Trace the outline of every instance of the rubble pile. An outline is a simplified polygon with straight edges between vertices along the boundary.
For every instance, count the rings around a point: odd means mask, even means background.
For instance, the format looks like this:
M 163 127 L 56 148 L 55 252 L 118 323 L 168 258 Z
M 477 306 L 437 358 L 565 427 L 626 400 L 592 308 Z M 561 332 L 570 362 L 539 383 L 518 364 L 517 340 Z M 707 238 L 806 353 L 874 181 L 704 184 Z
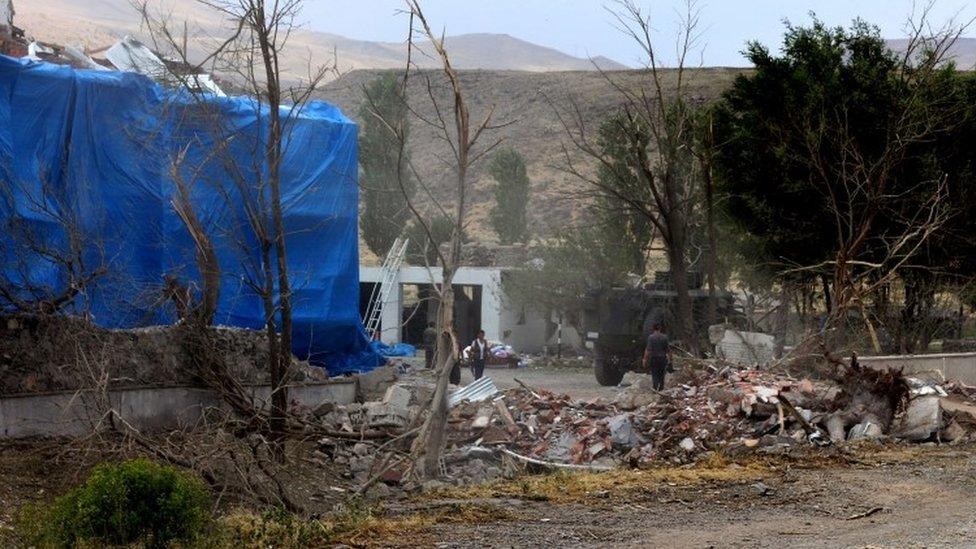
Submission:
M 460 404 L 452 412 L 453 442 L 503 448 L 524 457 L 559 464 L 635 465 L 662 460 L 685 463 L 711 451 L 743 451 L 782 452 L 798 445 L 826 445 L 858 440 L 890 438 L 915 442 L 963 440 L 976 426 L 976 417 L 943 401 L 950 395 L 942 386 L 888 372 L 864 370 L 847 381 L 799 379 L 762 369 L 727 366 L 721 369 L 709 367 L 686 373 L 681 383 L 660 392 L 652 391 L 649 376 L 628 374 L 631 383 L 612 399 L 576 400 L 539 389 L 513 389 L 485 402 Z M 963 401 L 976 397 L 976 388 L 962 388 L 958 383 L 947 386 Z
M 854 369 L 832 379 L 799 379 L 782 372 L 730 365 L 721 367 L 705 364 L 677 373 L 673 387 L 654 392 L 648 375 L 628 373 L 616 396 L 583 401 L 529 386 L 498 391 L 488 377 L 456 390 L 449 399 L 449 425 L 442 481 L 457 484 L 475 483 L 514 473 L 529 465 L 603 470 L 622 465 L 635 466 L 663 461 L 686 464 L 712 452 L 735 454 L 750 452 L 772 453 L 865 440 L 891 439 L 922 443 L 962 442 L 976 432 L 976 389 L 957 382 L 939 384 L 902 376 L 900 372 Z M 405 467 L 390 466 L 398 454 L 383 443 L 419 424 L 423 407 L 434 392 L 434 380 L 420 375 L 404 375 L 386 384 L 382 397 L 356 404 L 323 406 L 314 411 L 316 418 L 349 438 L 322 439 L 322 450 L 337 464 L 348 465 L 347 477 L 362 484 L 378 478 L 383 486 L 371 486 L 371 495 L 386 495 L 403 487 Z M 354 441 L 357 434 L 388 434 Z

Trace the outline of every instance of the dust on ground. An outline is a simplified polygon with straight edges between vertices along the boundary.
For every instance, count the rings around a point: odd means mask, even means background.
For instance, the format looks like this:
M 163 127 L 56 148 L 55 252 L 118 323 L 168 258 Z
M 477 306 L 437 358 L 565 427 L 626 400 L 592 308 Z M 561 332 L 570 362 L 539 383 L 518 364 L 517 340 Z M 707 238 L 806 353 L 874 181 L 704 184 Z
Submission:
M 618 547 L 649 546 L 686 547 L 971 547 L 976 545 L 976 512 L 971 504 L 976 493 L 976 461 L 971 448 L 892 449 L 865 447 L 848 458 L 821 462 L 815 458 L 771 464 L 759 477 L 744 474 L 742 479 L 710 480 L 699 483 L 665 482 L 651 475 L 645 487 L 618 489 L 611 482 L 576 501 L 537 501 L 547 496 L 529 492 L 522 498 L 500 500 L 499 504 L 513 509 L 516 519 L 491 523 L 434 526 L 429 533 L 439 547 L 501 546 Z
M 491 378 L 497 387 L 502 390 L 519 387 L 516 378 L 532 388 L 544 389 L 556 393 L 565 393 L 576 399 L 587 400 L 597 397 L 612 398 L 620 389 L 616 387 L 604 387 L 599 385 L 595 378 L 592 367 L 582 366 L 577 362 L 570 366 L 537 366 L 531 365 L 521 368 L 512 369 L 501 367 L 487 367 L 484 375 Z M 462 369 L 462 377 L 461 384 L 465 385 L 473 381 L 473 377 L 468 369 Z

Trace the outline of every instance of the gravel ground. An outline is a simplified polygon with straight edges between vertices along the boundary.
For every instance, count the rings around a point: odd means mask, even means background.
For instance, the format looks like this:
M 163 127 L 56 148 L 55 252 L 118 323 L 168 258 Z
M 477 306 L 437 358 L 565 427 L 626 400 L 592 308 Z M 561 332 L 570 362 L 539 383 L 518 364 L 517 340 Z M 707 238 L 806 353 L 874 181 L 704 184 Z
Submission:
M 499 368 L 490 368 L 485 370 L 485 375 L 491 378 L 500 389 L 512 388 L 517 386 L 516 378 L 532 388 L 543 389 L 557 393 L 565 393 L 579 399 L 588 399 L 596 397 L 612 397 L 619 389 L 612 387 L 603 387 L 598 384 L 591 368 L 569 367 L 529 367 L 515 369 Z M 473 380 L 470 371 L 463 371 L 462 376 L 462 384 L 466 384 Z
M 439 525 L 431 533 L 432 544 L 441 547 L 784 547 L 976 547 L 976 509 L 971 505 L 976 492 L 976 461 L 971 450 L 936 448 L 919 451 L 910 446 L 904 455 L 873 459 L 868 455 L 848 463 L 825 465 L 801 462 L 770 471 L 758 489 L 755 479 L 710 483 L 687 487 L 670 486 L 666 483 L 650 484 L 640 493 L 618 494 L 611 484 L 602 499 L 577 503 L 525 502 L 515 508 L 516 520 L 483 524 Z M 872 514 L 862 517 L 858 515 L 874 510 Z

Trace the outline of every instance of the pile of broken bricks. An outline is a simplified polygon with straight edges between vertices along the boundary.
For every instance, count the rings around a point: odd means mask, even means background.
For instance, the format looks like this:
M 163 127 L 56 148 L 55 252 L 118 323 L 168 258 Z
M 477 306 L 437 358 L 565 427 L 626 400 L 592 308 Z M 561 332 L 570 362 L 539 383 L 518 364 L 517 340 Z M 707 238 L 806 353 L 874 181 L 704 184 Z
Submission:
M 863 371 L 855 378 L 810 380 L 759 368 L 704 364 L 674 376 L 681 382 L 660 392 L 652 389 L 649 376 L 630 373 L 615 397 L 583 400 L 527 386 L 503 391 L 478 389 L 471 400 L 461 399 L 449 409 L 447 440 L 442 480 L 458 484 L 477 483 L 514 472 L 527 464 L 600 470 L 623 465 L 636 466 L 661 461 L 688 463 L 711 453 L 783 453 L 797 448 L 843 444 L 861 440 L 900 440 L 918 443 L 959 443 L 976 434 L 976 388 L 956 382 L 937 384 L 903 376 L 898 372 Z M 423 410 L 435 389 L 429 379 L 405 377 L 387 386 L 380 399 L 347 405 L 324 404 L 309 413 L 337 432 L 389 434 L 356 442 L 349 439 L 323 440 L 323 450 L 337 465 L 348 466 L 347 477 L 362 485 L 379 474 L 382 486 L 371 486 L 371 492 L 400 489 L 403 479 L 399 468 L 384 470 L 385 459 L 376 453 L 386 440 L 419 424 Z
M 481 403 L 463 402 L 451 411 L 451 440 L 458 446 L 469 445 L 502 448 L 506 454 L 551 464 L 586 464 L 609 467 L 622 463 L 636 465 L 663 460 L 685 463 L 713 451 L 740 451 L 783 452 L 800 445 L 823 446 L 867 439 L 894 439 L 915 442 L 962 442 L 976 430 L 976 407 L 967 408 L 966 402 L 976 402 L 976 389 L 955 382 L 939 385 L 901 376 L 898 372 L 883 374 L 905 387 L 897 403 L 886 402 L 890 395 L 857 390 L 832 380 L 797 379 L 785 374 L 758 369 L 727 366 L 684 373 L 684 382 L 662 391 L 653 391 L 648 375 L 628 374 L 629 385 L 611 399 L 580 400 L 534 388 L 511 389 Z

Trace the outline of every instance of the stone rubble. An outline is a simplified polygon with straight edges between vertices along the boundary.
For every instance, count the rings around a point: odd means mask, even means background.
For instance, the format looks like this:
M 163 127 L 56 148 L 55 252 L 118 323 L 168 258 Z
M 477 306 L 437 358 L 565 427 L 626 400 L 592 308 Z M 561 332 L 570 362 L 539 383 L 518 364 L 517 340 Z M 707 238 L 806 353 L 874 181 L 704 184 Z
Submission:
M 464 401 L 449 409 L 447 444 L 442 481 L 426 483 L 416 489 L 436 489 L 445 485 L 477 483 L 515 473 L 527 464 L 554 466 L 604 468 L 622 465 L 637 466 L 663 461 L 687 463 L 714 452 L 786 453 L 797 447 L 852 443 L 865 440 L 894 439 L 915 442 L 961 442 L 969 439 L 976 430 L 976 417 L 963 411 L 952 412 L 941 405 L 944 399 L 976 403 L 976 388 L 953 382 L 936 385 L 911 379 L 901 383 L 899 374 L 886 373 L 876 378 L 905 387 L 902 400 L 886 423 L 865 393 L 881 399 L 880 393 L 851 392 L 851 386 L 832 380 L 801 379 L 753 367 L 708 365 L 678 374 L 679 383 L 660 392 L 651 390 L 648 376 L 628 374 L 624 386 L 614 398 L 583 401 L 537 388 L 508 389 L 483 402 Z M 376 398 L 360 404 L 321 406 L 310 413 L 331 428 L 351 435 L 369 430 L 389 432 L 391 437 L 419 424 L 418 412 L 433 393 L 433 380 L 408 375 L 392 383 L 373 383 L 368 392 Z M 323 451 L 337 463 L 348 463 L 348 476 L 361 484 L 381 473 L 386 463 L 375 451 L 385 440 L 354 442 L 331 438 L 321 441 Z M 403 488 L 405 472 L 394 467 L 382 474 L 383 488 L 370 488 L 366 496 L 388 495 Z

